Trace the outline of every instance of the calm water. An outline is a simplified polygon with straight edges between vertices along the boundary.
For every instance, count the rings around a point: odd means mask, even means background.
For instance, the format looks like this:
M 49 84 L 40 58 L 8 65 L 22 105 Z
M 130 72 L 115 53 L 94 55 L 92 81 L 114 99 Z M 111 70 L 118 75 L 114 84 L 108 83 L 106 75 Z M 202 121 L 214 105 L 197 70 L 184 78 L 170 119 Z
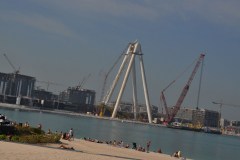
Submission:
M 75 129 L 74 130 L 75 137 L 79 138 L 86 137 L 94 138 L 102 140 L 122 140 L 127 143 L 131 146 L 132 142 L 136 142 L 140 145 L 146 147 L 146 142 L 149 140 L 153 141 L 150 147 L 150 150 L 155 151 L 160 147 L 165 154 L 171 154 L 177 150 L 181 150 L 184 157 L 199 160 L 236 160 L 240 159 L 240 137 L 235 137 L 216 135 L 180 130 L 171 129 L 163 127 L 159 127 L 147 125 L 138 124 L 126 123 L 115 121 L 104 120 L 86 117 L 60 115 L 47 113 L 1 109 L 0 107 L 0 113 L 5 114 L 8 119 L 23 123 L 28 122 L 33 126 L 37 126 L 37 124 L 41 123 L 45 131 L 49 129 L 53 131 L 60 131 L 67 132 L 71 128 Z

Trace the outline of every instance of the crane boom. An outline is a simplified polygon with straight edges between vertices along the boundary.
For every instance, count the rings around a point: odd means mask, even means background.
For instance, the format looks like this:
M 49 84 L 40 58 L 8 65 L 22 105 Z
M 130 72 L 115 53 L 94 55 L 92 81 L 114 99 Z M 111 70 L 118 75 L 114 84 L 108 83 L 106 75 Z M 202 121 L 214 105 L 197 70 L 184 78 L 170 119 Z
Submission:
M 105 75 L 104 80 L 104 81 L 101 93 L 101 100 L 103 103 L 104 99 L 104 95 L 107 82 L 108 77 L 111 72 L 116 66 L 122 57 L 124 53 L 124 51 L 117 59 L 108 71 Z
M 15 74 L 18 74 L 19 72 L 19 70 L 17 70 L 8 57 L 5 53 L 3 54 L 6 59 L 10 65 L 13 69 Z
M 119 56 L 111 67 L 105 75 L 104 80 L 104 81 L 101 93 L 100 101 L 105 102 L 105 100 L 107 96 L 107 95 L 104 97 L 105 90 L 107 82 L 108 77 L 112 71 L 117 65 L 119 61 L 120 61 L 124 54 L 126 54 L 127 48 L 128 50 L 129 45 L 128 45 Z
M 66 86 L 63 84 L 57 83 L 49 81 L 36 80 L 36 82 L 43 83 L 47 85 L 46 87 L 46 91 L 48 91 L 50 85 L 55 85 L 62 86 Z
M 202 53 L 199 58 L 189 78 L 180 95 L 180 96 L 177 101 L 176 104 L 173 109 L 172 113 L 169 115 L 168 116 L 167 122 L 169 122 L 167 123 L 171 122 L 176 115 L 180 108 L 182 103 L 183 103 L 183 101 L 185 98 L 190 86 L 193 79 L 199 67 L 205 56 L 206 55 Z M 162 93 L 163 97 L 165 96 Z M 167 106 L 164 107 L 167 108 Z
M 216 102 L 211 102 L 214 104 L 219 104 L 221 106 L 223 105 L 227 106 L 236 107 L 240 107 L 240 105 L 232 104 L 228 103 Z
M 82 89 L 83 86 L 90 77 L 91 75 L 90 73 L 86 78 L 85 76 L 81 82 L 79 82 L 79 85 L 77 87 L 80 89 Z
M 164 89 L 161 93 L 160 99 L 163 103 L 166 113 L 167 117 L 167 119 L 170 119 L 170 115 L 168 109 L 166 99 L 164 93 Z

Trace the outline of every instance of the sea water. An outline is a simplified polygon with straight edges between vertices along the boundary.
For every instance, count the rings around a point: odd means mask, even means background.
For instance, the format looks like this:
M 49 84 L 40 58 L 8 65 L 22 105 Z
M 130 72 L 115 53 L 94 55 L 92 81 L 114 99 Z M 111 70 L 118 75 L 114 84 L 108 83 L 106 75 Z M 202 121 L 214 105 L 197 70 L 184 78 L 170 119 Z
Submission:
M 139 145 L 146 148 L 146 144 L 150 139 L 151 143 L 150 150 L 155 151 L 160 148 L 163 153 L 171 155 L 178 150 L 182 151 L 183 156 L 191 159 L 202 160 L 236 160 L 240 159 L 240 137 L 217 135 L 190 131 L 180 130 L 150 125 L 133 123 L 129 123 L 122 121 L 116 121 L 80 116 L 64 115 L 35 111 L 37 112 L 5 109 L 0 108 L 0 113 L 6 115 L 9 120 L 16 121 L 19 123 L 23 123 L 28 122 L 32 126 L 42 125 L 43 130 L 47 131 L 49 129 L 53 132 L 68 132 L 73 127 L 75 137 L 78 138 L 88 137 L 104 141 L 122 140 L 124 144 L 128 143 L 131 147 L 133 142 L 135 142 Z

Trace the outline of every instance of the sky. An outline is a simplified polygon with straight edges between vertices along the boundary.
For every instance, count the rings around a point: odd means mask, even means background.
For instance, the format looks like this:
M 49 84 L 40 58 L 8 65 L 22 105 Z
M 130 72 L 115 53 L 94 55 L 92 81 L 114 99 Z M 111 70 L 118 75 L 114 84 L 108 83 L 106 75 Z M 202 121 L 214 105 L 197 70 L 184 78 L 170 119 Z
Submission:
M 14 71 L 4 57 L 3 52 L 7 55 L 16 68 L 20 68 L 20 73 L 36 77 L 38 81 L 52 82 L 48 90 L 58 93 L 70 86 L 75 86 L 86 80 L 82 87 L 96 91 L 96 104 L 100 99 L 105 75 L 129 43 L 137 40 L 141 44 L 148 88 L 150 103 L 160 107 L 160 92 L 181 73 L 188 67 L 188 69 L 165 93 L 168 105 L 171 106 L 175 104 L 194 67 L 189 67 L 201 53 L 205 53 L 199 103 L 199 107 L 219 111 L 220 107 L 212 102 L 222 102 L 228 104 L 240 105 L 240 76 L 239 71 L 240 65 L 239 61 L 240 57 L 240 0 L 203 0 L 199 1 L 185 0 L 140 0 L 136 1 L 124 0 L 19 0 L 7 1 L 1 0 L 0 5 L 0 72 L 9 73 Z M 191 85 L 182 107 L 195 108 L 197 104 L 197 100 L 200 75 L 200 68 Z M 235 120 L 240 120 L 240 107 L 235 107 L 223 105 L 221 111 L 224 118 Z M 132 101 L 131 84 L 127 84 L 123 100 Z M 108 90 L 118 70 L 118 66 L 116 66 L 107 80 L 106 90 Z M 142 84 L 138 82 L 138 99 L 140 103 L 144 103 Z M 37 82 L 37 86 L 46 89 L 46 83 Z M 116 99 L 117 89 L 111 101 Z M 137 80 L 141 79 L 140 74 L 137 73 Z M 139 64 L 136 60 L 137 71 Z

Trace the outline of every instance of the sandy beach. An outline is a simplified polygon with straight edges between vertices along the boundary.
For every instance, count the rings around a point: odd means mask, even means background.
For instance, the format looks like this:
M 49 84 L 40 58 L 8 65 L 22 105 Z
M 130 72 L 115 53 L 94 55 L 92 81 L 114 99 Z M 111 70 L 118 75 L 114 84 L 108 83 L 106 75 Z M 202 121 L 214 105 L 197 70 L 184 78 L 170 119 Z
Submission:
M 85 160 L 110 160 L 114 159 L 137 160 L 172 160 L 177 159 L 168 155 L 151 152 L 150 153 L 142 152 L 131 149 L 123 148 L 112 146 L 105 144 L 101 144 L 78 139 L 76 139 L 73 141 L 61 140 L 64 145 L 68 147 L 73 147 L 75 150 L 65 149 L 59 149 L 60 144 L 35 145 L 31 145 L 25 144 L 15 143 L 0 141 L 0 151 L 1 159 L 8 160 L 48 160 L 80 160 L 78 159 Z

